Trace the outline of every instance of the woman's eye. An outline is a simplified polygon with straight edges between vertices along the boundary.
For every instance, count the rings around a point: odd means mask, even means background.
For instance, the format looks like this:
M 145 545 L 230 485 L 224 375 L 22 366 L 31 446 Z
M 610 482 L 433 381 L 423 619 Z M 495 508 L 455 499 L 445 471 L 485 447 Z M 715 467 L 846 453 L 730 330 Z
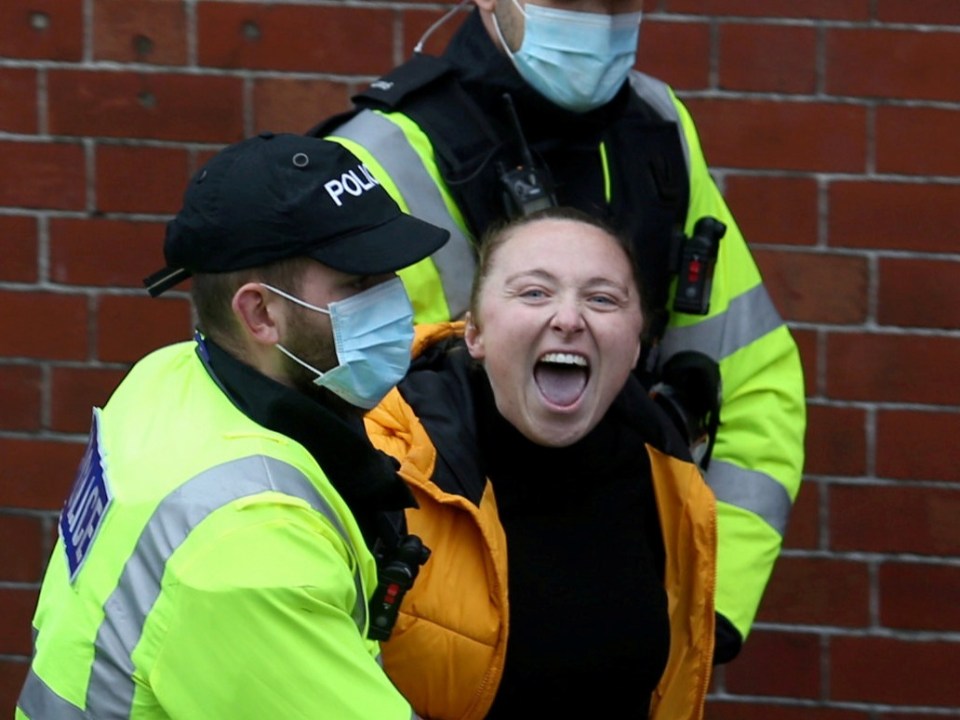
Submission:
M 534 288 L 523 290 L 520 294 L 521 297 L 526 298 L 534 299 L 541 298 L 545 296 L 545 294 L 542 290 Z
M 604 294 L 591 296 L 588 300 L 589 304 L 593 307 L 604 310 L 609 310 L 621 307 L 623 304 L 620 299 L 614 296 Z

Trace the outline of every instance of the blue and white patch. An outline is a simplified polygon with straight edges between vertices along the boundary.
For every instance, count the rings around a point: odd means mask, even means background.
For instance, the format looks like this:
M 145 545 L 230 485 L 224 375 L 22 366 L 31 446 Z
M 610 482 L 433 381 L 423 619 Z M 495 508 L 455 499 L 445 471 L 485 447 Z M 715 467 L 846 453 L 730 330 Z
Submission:
M 60 534 L 64 544 L 71 582 L 75 579 L 91 549 L 94 540 L 104 520 L 112 499 L 104 464 L 100 431 L 100 409 L 94 408 L 89 440 L 79 466 L 73 487 L 60 515 L 59 526 Z

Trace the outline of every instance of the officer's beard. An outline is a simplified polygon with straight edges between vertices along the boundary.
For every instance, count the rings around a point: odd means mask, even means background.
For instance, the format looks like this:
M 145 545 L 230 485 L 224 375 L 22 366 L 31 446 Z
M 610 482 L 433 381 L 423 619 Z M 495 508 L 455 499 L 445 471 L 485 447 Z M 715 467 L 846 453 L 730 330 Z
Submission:
M 335 368 L 339 363 L 329 323 L 320 324 L 323 319 L 314 317 L 315 313 L 301 309 L 291 314 L 288 323 L 288 337 L 283 344 L 288 351 L 318 370 L 325 371 Z M 367 411 L 351 404 L 325 387 L 319 387 L 314 382 L 316 376 L 312 371 L 284 355 L 284 373 L 297 390 L 318 402 L 342 417 L 360 417 Z

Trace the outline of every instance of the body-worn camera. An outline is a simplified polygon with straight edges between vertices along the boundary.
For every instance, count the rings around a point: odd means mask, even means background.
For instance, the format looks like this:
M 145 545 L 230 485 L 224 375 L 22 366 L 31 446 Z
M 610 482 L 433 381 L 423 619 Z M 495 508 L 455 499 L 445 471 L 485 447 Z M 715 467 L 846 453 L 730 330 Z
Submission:
M 389 639 L 396 621 L 402 599 L 411 587 L 419 572 L 419 568 L 429 559 L 430 551 L 417 535 L 406 535 L 401 538 L 391 555 L 378 564 L 378 585 L 369 603 L 370 619 L 368 638 L 383 641 Z
M 726 231 L 726 225 L 712 216 L 704 216 L 696 221 L 691 237 L 687 237 L 680 231 L 676 239 L 679 246 L 674 253 L 674 269 L 678 278 L 673 307 L 675 311 L 693 314 L 706 315 L 708 311 L 714 271 L 718 256 L 720 241 Z

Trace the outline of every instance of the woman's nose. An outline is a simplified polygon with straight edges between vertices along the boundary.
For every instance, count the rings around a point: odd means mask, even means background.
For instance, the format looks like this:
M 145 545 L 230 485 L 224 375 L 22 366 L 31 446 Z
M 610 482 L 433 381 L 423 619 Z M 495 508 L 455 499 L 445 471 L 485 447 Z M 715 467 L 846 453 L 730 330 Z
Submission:
M 585 327 L 583 316 L 578 302 L 571 300 L 560 300 L 556 308 L 551 325 L 556 330 L 565 333 L 572 333 L 581 331 Z

